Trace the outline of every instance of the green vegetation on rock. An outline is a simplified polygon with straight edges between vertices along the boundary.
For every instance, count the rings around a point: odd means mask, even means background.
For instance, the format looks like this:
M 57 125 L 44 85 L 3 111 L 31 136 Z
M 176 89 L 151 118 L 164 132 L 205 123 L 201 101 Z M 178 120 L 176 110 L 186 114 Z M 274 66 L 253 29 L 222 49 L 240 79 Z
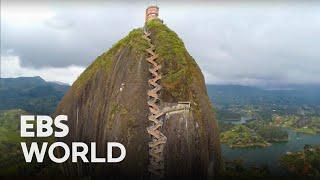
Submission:
M 132 30 L 127 36 L 120 40 L 115 44 L 106 52 L 99 56 L 97 58 L 80 76 L 76 81 L 74 84 L 78 88 L 86 82 L 96 73 L 98 69 L 101 69 L 107 73 L 110 71 L 113 63 L 115 61 L 116 55 L 121 50 L 126 47 L 130 47 L 136 50 L 136 53 L 142 55 L 140 54 L 145 55 L 145 50 L 148 46 L 148 42 L 144 39 L 142 38 L 143 32 L 141 28 L 137 28 L 137 29 Z
M 185 47 L 183 42 L 174 31 L 170 30 L 160 19 L 154 19 L 156 20 L 149 21 L 146 26 L 148 30 L 152 32 L 152 39 L 155 45 L 156 49 L 156 53 L 159 54 L 159 61 L 162 66 L 162 84 L 170 93 L 174 97 L 178 97 L 189 90 L 185 89 L 185 84 L 189 84 L 193 81 L 203 82 L 203 78 L 200 70 L 194 59 L 190 56 Z

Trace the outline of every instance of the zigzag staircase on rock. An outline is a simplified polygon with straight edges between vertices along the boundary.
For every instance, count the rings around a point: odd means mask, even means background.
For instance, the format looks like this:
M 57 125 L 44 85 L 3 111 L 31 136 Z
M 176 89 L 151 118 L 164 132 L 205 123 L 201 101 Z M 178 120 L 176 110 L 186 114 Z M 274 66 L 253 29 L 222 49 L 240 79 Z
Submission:
M 149 108 L 149 113 L 148 120 L 151 121 L 151 126 L 147 127 L 147 131 L 151 136 L 152 140 L 149 143 L 149 165 L 148 169 L 150 173 L 162 177 L 164 176 L 164 149 L 167 139 L 167 137 L 160 131 L 163 124 L 162 120 L 159 118 L 165 113 L 160 110 L 159 105 L 160 101 L 159 97 L 159 93 L 162 87 L 158 82 L 161 78 L 159 71 L 162 67 L 156 63 L 158 56 L 155 52 L 155 47 L 152 43 L 150 36 L 150 32 L 144 31 L 143 38 L 149 42 L 149 48 L 145 50 L 148 54 L 147 61 L 151 64 L 151 68 L 148 69 L 152 76 L 153 77 L 147 81 L 151 89 L 147 93 L 149 98 L 148 102 Z

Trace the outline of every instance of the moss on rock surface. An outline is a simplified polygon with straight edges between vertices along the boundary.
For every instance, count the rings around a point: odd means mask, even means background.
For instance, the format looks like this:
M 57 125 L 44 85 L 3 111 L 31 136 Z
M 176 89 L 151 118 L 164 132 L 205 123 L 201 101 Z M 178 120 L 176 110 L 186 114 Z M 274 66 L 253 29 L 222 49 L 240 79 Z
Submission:
M 194 59 L 193 59 L 187 51 L 182 40 L 178 36 L 175 32 L 171 30 L 158 19 L 156 19 L 147 23 L 147 29 L 152 32 L 152 39 L 156 47 L 156 51 L 159 55 L 159 61 L 162 66 L 162 84 L 166 90 L 163 96 L 170 96 L 174 102 L 180 98 L 184 98 L 180 94 L 185 94 L 188 89 L 185 89 L 187 83 L 191 83 L 195 81 L 199 83 L 204 83 L 204 79 L 200 70 Z
M 147 96 L 149 73 L 145 50 L 148 46 L 147 41 L 142 38 L 143 29 L 134 29 L 129 35 L 118 42 L 108 51 L 100 56 L 83 72 L 64 97 L 56 110 L 56 114 L 67 114 L 69 118 L 70 133 L 63 141 L 70 143 L 74 141 L 97 142 L 98 156 L 106 156 L 106 141 L 115 141 L 124 144 L 127 150 L 127 155 L 124 161 L 118 164 L 109 166 L 101 165 L 90 166 L 85 164 L 66 164 L 65 173 L 73 175 L 86 175 L 91 174 L 98 175 L 117 175 L 122 174 L 141 177 L 146 175 L 148 162 L 148 144 L 150 138 L 146 131 L 146 127 L 150 125 L 147 119 L 148 113 Z M 220 168 L 220 145 L 217 127 L 211 104 L 207 94 L 203 76 L 195 61 L 188 53 L 181 39 L 159 20 L 152 20 L 147 25 L 147 29 L 152 33 L 151 38 L 159 55 L 159 62 L 162 66 L 161 72 L 162 76 L 161 84 L 163 88 L 161 92 L 161 103 L 175 103 L 179 101 L 190 101 L 192 109 L 190 118 L 188 122 L 192 124 L 189 128 L 172 123 L 163 128 L 169 141 L 166 153 L 166 168 L 178 166 L 183 163 L 190 164 L 189 169 L 173 168 L 167 171 L 167 175 L 181 176 L 186 175 L 201 177 L 206 176 L 210 168 L 216 170 Z M 173 132 L 191 132 L 182 139 Z M 168 149 L 175 149 L 169 153 Z M 214 164 L 209 166 L 210 162 Z
M 114 56 L 122 49 L 126 46 L 130 46 L 134 48 L 135 49 L 137 54 L 141 54 L 143 55 L 145 54 L 145 50 L 148 46 L 148 45 L 147 41 L 140 37 L 144 34 L 142 34 L 142 30 L 140 27 L 139 29 L 135 29 L 130 32 L 126 37 L 122 39 L 112 46 L 112 48 L 108 50 L 108 51 L 97 57 L 97 58 L 81 75 L 73 85 L 74 86 L 79 87 L 84 84 L 88 81 L 90 77 L 94 75 L 95 71 L 96 73 L 98 69 L 101 69 L 107 73 L 111 70 L 112 66 L 112 64 L 114 61 Z

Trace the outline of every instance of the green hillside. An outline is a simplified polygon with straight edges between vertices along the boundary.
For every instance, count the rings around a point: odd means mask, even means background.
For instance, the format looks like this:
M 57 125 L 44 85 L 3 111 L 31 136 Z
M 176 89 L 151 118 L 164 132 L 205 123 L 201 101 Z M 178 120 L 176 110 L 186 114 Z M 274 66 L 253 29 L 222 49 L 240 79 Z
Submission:
M 48 115 L 52 113 L 56 107 L 58 103 L 69 87 L 68 85 L 51 82 L 44 81 L 41 77 L 21 77 L 17 78 L 0 78 L 0 110 L 23 109 L 31 113 L 36 114 L 46 114 Z
M 43 141 L 52 142 L 52 139 L 50 138 L 41 139 L 41 140 L 34 138 L 20 138 L 20 116 L 28 114 L 25 110 L 15 109 L 13 110 L 1 110 L 0 113 L 0 176 L 5 175 L 35 175 L 41 172 L 41 171 L 45 166 L 48 170 L 49 161 L 45 158 L 45 163 L 37 163 L 34 161 L 31 163 L 26 163 L 23 155 L 21 147 L 20 142 L 28 142 L 26 143 L 35 142 L 39 142 Z M 57 167 L 50 164 L 50 172 L 56 170 Z
M 280 89 L 268 89 L 257 87 L 246 86 L 236 85 L 207 85 L 208 92 L 212 101 L 220 105 L 271 105 L 275 104 L 280 105 L 303 105 L 301 104 L 310 105 L 320 105 L 320 86 L 314 85 L 305 86 L 301 85 L 289 86 L 288 88 Z
M 20 115 L 29 114 L 22 110 L 18 109 L 15 110 L 0 111 L 0 168 L 0 175 L 9 175 L 16 172 L 27 171 L 28 166 L 24 161 L 20 145 L 20 141 L 26 141 L 20 137 Z

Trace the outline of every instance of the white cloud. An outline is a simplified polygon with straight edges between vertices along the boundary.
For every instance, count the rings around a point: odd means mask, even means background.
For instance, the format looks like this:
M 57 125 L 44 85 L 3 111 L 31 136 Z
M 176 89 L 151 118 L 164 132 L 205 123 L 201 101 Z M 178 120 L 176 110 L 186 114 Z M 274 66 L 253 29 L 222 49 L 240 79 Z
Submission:
M 263 85 L 320 83 L 320 55 L 319 51 L 320 41 L 320 9 L 319 2 L 311 3 L 292 3 L 286 2 L 280 3 L 251 3 L 244 1 L 240 3 L 206 3 L 191 1 L 181 3 L 170 1 L 160 1 L 160 18 L 182 38 L 189 52 L 195 59 L 204 73 L 207 84 L 225 83 L 259 85 Z M 11 7 L 3 6 L 5 11 L 1 16 L 1 47 L 2 53 L 9 49 L 13 49 L 14 54 L 19 56 L 22 68 L 32 66 L 36 69 L 62 69 L 69 68 L 73 65 L 86 67 L 98 56 L 127 34 L 131 29 L 143 25 L 145 8 L 148 4 L 143 2 L 137 3 L 126 2 L 120 3 L 116 1 L 109 3 L 81 1 L 76 3 L 70 2 L 66 4 L 55 3 L 51 2 L 40 7 L 38 2 L 29 6 L 14 3 Z
M 86 68 L 82 67 L 73 65 L 61 68 L 54 67 L 40 68 L 23 67 L 21 66 L 21 62 L 18 56 L 10 55 L 8 56 L 1 56 L 1 77 L 5 78 L 12 77 L 12 78 L 17 77 L 26 77 L 39 76 L 46 80 L 47 81 L 57 81 L 65 83 L 72 84 L 76 79 L 84 70 Z
M 10 22 L 18 28 L 21 27 L 25 27 L 32 26 L 36 24 L 42 23 L 45 21 L 54 17 L 56 13 L 51 9 L 53 8 L 43 6 L 39 7 L 40 6 L 14 6 L 10 4 L 4 3 L 5 8 L 1 8 L 2 20 Z

